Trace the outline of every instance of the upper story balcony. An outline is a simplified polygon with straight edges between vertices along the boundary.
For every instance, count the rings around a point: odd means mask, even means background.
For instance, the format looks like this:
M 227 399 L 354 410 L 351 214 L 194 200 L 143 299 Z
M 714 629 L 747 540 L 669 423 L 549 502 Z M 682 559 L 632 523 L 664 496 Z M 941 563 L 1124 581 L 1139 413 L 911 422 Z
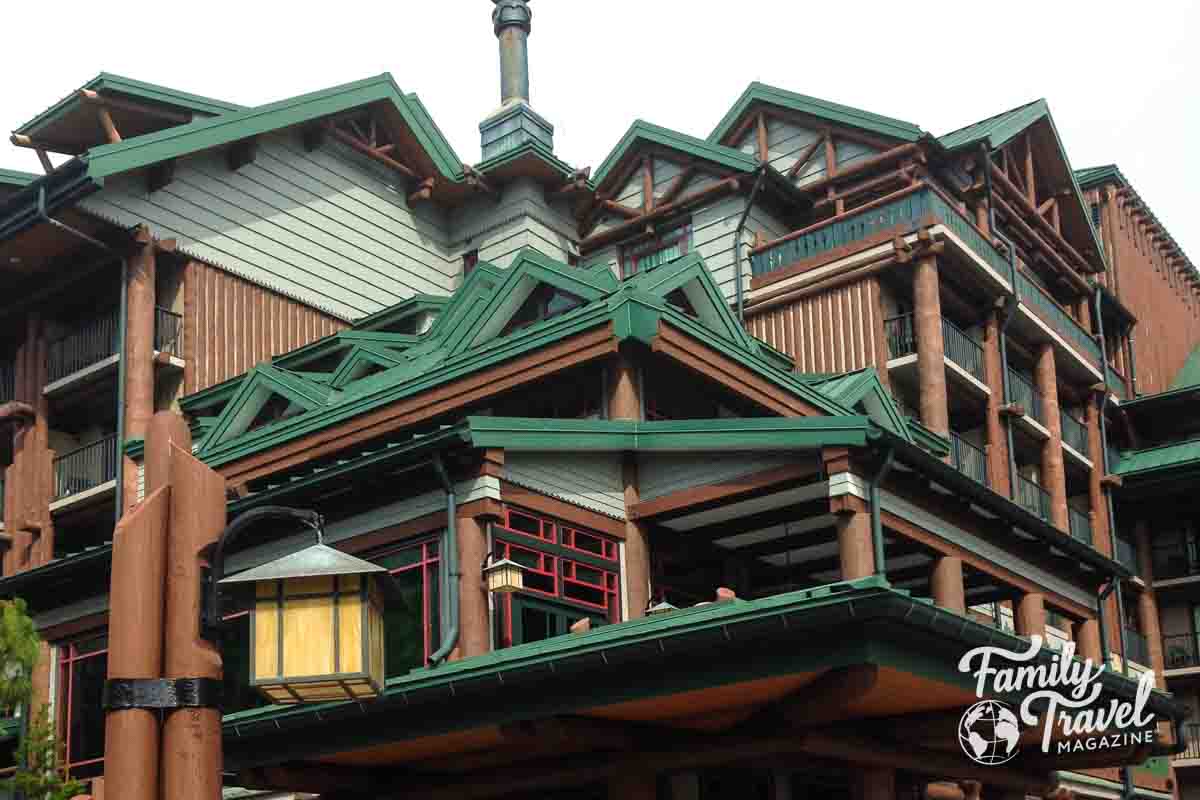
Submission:
M 47 390 L 52 391 L 70 379 L 82 378 L 86 375 L 100 372 L 115 364 L 119 350 L 119 317 L 116 309 L 110 309 L 84 322 L 49 342 Z
M 1016 478 L 1016 495 L 1015 499 L 1017 503 L 1031 513 L 1037 515 L 1043 520 L 1049 522 L 1051 518 L 1050 512 L 1051 506 L 1051 499 L 1049 493 L 1037 483 L 1017 473 Z
M 943 355 L 949 374 L 959 379 L 977 393 L 987 394 L 989 390 L 985 382 L 983 346 L 948 319 L 942 318 Z M 916 370 L 917 339 L 913 314 L 909 313 L 885 319 L 885 329 L 889 350 L 888 370 L 896 371 L 902 380 L 913 377 L 908 374 Z
M 1093 545 L 1093 530 L 1089 514 L 1080 511 L 1072 507 L 1068 507 L 1069 532 L 1071 536 L 1077 540 L 1089 545 Z
M 1044 289 L 1040 286 L 1023 271 L 1018 270 L 1016 274 L 1016 288 L 1020 304 L 1030 311 L 1055 334 L 1059 336 L 1067 346 L 1094 369 L 1098 369 L 1102 363 L 1101 348 L 1098 340 L 1075 319 Z
M 1187 723 L 1184 727 L 1184 738 L 1186 746 L 1182 752 L 1171 756 L 1172 767 L 1179 768 L 1200 766 L 1200 723 Z
M 1060 410 L 1060 421 L 1063 444 L 1074 451 L 1076 455 L 1088 460 L 1090 465 L 1089 450 L 1089 436 L 1086 424 L 1065 410 Z
M 103 494 L 113 488 L 118 474 L 119 461 L 116 435 L 108 435 L 56 457 L 53 463 L 55 484 L 54 499 L 50 509 L 56 510 L 66 505 Z
M 950 436 L 951 446 L 951 462 L 956 469 L 984 486 L 990 486 L 985 451 L 962 438 L 959 434 L 951 432 Z
M 1200 581 L 1200 556 L 1194 543 L 1182 535 L 1154 541 L 1152 552 L 1153 574 L 1156 587 L 1165 589 L 1163 585 L 1192 583 Z

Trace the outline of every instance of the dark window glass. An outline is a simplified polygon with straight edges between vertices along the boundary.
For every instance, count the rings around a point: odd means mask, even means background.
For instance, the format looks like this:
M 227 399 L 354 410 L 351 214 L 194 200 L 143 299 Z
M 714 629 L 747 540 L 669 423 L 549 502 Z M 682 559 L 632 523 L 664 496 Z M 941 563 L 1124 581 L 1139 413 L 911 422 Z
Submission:
M 107 634 L 101 634 L 59 646 L 59 685 L 57 689 L 57 702 L 67 770 L 72 777 L 81 778 L 92 777 L 103 773 L 104 739 L 105 724 L 102 703 L 102 692 L 107 670 Z
M 375 559 L 376 563 L 389 568 L 397 587 L 396 597 L 389 597 L 385 605 L 385 628 L 386 674 L 388 678 L 398 676 L 425 665 L 429 656 L 436 650 L 440 642 L 439 587 L 439 556 L 437 540 L 432 539 L 407 545 Z

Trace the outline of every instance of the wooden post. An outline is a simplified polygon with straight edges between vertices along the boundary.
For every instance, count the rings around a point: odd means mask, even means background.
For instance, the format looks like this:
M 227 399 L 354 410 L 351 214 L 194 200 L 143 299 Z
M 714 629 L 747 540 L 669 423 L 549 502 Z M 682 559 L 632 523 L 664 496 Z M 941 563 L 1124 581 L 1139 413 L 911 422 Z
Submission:
M 226 523 L 225 479 L 191 455 L 191 437 L 182 416 L 162 411 L 152 418 L 145 442 L 147 489 L 152 491 L 165 484 L 170 487 L 164 632 L 164 678 L 222 678 L 221 653 L 212 643 L 200 637 L 201 578 L 201 554 L 217 540 Z M 219 708 L 188 709 L 170 712 L 164 722 L 162 740 L 162 796 L 174 800 L 220 800 L 222 762 L 221 716 Z
M 487 551 L 485 527 L 476 517 L 460 516 L 457 520 L 457 533 L 460 576 L 459 583 L 460 631 L 458 645 L 451 654 L 451 660 L 486 654 L 491 650 L 487 591 L 482 578 L 481 570 Z
M 650 600 L 650 548 L 644 524 L 627 518 L 624 547 L 626 599 L 626 620 L 643 617 Z M 628 351 L 622 350 L 615 355 L 609 374 L 607 406 L 610 418 L 616 420 L 640 420 L 642 415 L 640 387 L 635 364 Z M 640 502 L 636 454 L 626 454 L 622 468 L 624 496 L 627 509 Z
M 1015 601 L 1014 616 L 1014 625 L 1016 634 L 1027 637 L 1037 635 L 1045 639 L 1046 633 L 1045 628 L 1046 622 L 1044 596 L 1039 593 L 1024 593 Z
M 913 288 L 915 309 L 914 318 L 918 359 L 919 401 L 922 422 L 934 432 L 944 435 L 949 433 L 948 407 L 944 360 L 944 350 L 937 261 L 935 255 L 924 255 L 917 261 L 914 272 Z
M 1003 364 L 1000 351 L 1000 320 L 998 312 L 994 311 L 987 317 L 984 346 L 984 364 L 985 376 L 990 392 L 987 402 L 987 417 L 986 422 L 987 440 L 986 461 L 991 486 L 997 493 L 1007 497 L 1011 496 L 1007 434 L 999 409 L 1005 402 L 1003 389 L 1004 385 Z
M 1142 518 L 1135 525 L 1135 538 L 1140 576 L 1144 582 L 1137 600 L 1137 608 L 1140 631 L 1146 637 L 1151 664 L 1146 665 L 1154 670 L 1157 687 L 1165 689 L 1165 680 L 1163 674 L 1165 666 L 1156 596 L 1153 588 L 1154 578 L 1151 536 L 1148 523 Z
M 150 419 L 154 413 L 154 323 L 156 269 L 155 245 L 148 229 L 142 225 L 135 236 L 139 246 L 128 262 L 126 277 L 127 308 L 125 332 L 126 384 L 124 415 L 126 439 L 144 438 Z M 122 465 L 123 497 L 124 511 L 137 503 L 137 467 L 133 460 L 122 453 L 119 460 Z
M 841 580 L 846 581 L 867 577 L 874 574 L 876 568 L 870 520 L 870 515 L 864 504 L 860 503 L 849 504 L 846 509 L 836 515 L 836 526 L 838 538 Z
M 1044 423 L 1050 434 L 1049 439 L 1042 444 L 1041 477 L 1043 487 L 1050 495 L 1050 522 L 1062 531 L 1068 531 L 1069 525 L 1066 490 L 1065 468 L 1063 459 L 1060 412 L 1053 347 L 1044 343 L 1038 350 L 1035 372 L 1037 387 L 1042 396 Z
M 1105 445 L 1101 433 L 1098 399 L 1104 393 L 1101 385 L 1101 392 L 1090 395 L 1086 407 L 1086 419 L 1088 434 L 1088 456 L 1094 466 L 1089 474 L 1088 485 L 1089 501 L 1093 534 L 1093 543 L 1097 550 L 1107 556 L 1112 557 L 1112 542 L 1109 535 L 1107 507 L 1107 498 L 1102 482 L 1104 475 L 1104 453 Z
M 1097 619 L 1093 618 L 1076 623 L 1073 637 L 1076 642 L 1077 652 L 1080 657 L 1091 660 L 1097 665 L 1103 665 L 1103 657 L 1101 645 L 1099 624 Z
M 931 576 L 932 594 L 937 605 L 961 614 L 966 614 L 962 564 L 960 557 L 942 556 L 935 559 L 933 571 Z

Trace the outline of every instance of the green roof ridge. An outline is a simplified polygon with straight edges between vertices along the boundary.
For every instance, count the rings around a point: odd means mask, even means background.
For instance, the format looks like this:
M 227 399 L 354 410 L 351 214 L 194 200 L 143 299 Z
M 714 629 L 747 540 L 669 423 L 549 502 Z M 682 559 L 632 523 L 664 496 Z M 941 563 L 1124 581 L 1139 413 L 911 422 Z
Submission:
M 759 166 L 757 159 L 738 150 L 638 119 L 634 121 L 617 145 L 606 157 L 594 173 L 590 181 L 599 186 L 630 149 L 640 140 L 656 143 L 739 171 L 750 172 Z
M 14 170 L 0 168 L 0 185 L 23 187 L 28 185 L 41 176 L 37 174 Z

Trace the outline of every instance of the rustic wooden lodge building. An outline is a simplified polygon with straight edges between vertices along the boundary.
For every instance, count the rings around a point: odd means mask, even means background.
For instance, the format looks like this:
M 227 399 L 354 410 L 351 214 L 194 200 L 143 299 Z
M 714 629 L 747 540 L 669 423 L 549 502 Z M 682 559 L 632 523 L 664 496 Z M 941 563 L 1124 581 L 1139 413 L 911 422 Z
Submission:
M 1160 800 L 1200 793 L 1199 756 L 1183 720 L 1197 705 L 1195 502 L 1192 496 L 1200 275 L 1115 166 L 1074 171 L 1043 100 L 938 136 L 905 122 L 754 82 L 704 139 L 638 120 L 596 169 L 578 169 L 554 155 L 552 124 L 531 108 L 525 54 L 531 14 L 524 0 L 497 0 L 493 20 L 501 51 L 502 105 L 480 124 L 483 160 L 471 167 L 457 156 L 419 99 L 384 75 L 253 108 L 103 73 L 14 132 L 12 143 L 36 151 L 46 174 L 0 173 L 0 455 L 4 468 L 1 596 L 26 598 L 47 646 L 34 683 L 57 723 L 65 768 L 108 799 L 132 797 L 131 775 L 105 773 L 103 686 L 108 670 L 113 526 L 147 496 L 146 435 L 156 411 L 186 416 L 193 455 L 226 479 L 229 519 L 271 504 L 316 509 L 327 519 L 325 542 L 388 569 L 398 593 L 386 606 L 386 684 L 377 700 L 270 705 L 246 684 L 273 656 L 252 637 L 245 605 L 225 607 L 223 773 L 227 790 L 353 798 L 929 798 L 1056 796 Z M 980 697 L 958 660 L 979 645 L 1022 651 L 1036 634 L 1045 665 L 1066 647 L 1110 668 L 1100 679 L 1102 703 L 1136 698 L 1138 673 L 1152 669 L 1157 739 L 1046 755 L 1037 728 L 1021 733 L 1021 754 L 1001 765 L 977 764 L 959 746 L 960 717 Z M 309 534 L 279 525 L 258 530 L 228 562 L 245 571 L 303 547 Z M 520 565 L 520 591 L 488 591 L 483 564 L 505 558 Z M 1030 687 L 990 696 L 1019 706 Z

